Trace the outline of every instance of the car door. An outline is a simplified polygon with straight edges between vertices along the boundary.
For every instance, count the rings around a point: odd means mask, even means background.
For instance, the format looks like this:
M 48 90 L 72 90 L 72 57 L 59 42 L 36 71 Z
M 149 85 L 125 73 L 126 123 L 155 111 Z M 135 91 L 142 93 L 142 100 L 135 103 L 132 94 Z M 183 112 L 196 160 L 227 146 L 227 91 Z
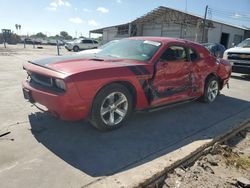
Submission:
M 188 57 L 187 50 L 184 46 L 174 44 L 168 47 L 163 53 L 160 58 L 155 67 L 155 77 L 152 84 L 153 90 L 153 96 L 152 105 L 156 105 L 164 103 L 169 103 L 189 98 L 189 93 L 192 86 L 192 83 L 190 75 L 191 64 Z

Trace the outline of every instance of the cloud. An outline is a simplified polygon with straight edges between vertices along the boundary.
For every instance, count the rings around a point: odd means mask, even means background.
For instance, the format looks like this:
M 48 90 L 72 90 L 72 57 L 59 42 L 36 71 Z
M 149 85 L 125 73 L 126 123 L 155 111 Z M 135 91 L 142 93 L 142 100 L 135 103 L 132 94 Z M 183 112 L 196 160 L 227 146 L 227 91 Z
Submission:
M 109 11 L 110 10 L 104 7 L 98 7 L 96 10 L 102 13 L 108 13 Z
M 51 2 L 50 5 L 50 7 L 58 7 L 57 3 L 55 2 Z
M 86 12 L 92 12 L 92 10 L 85 8 L 83 8 L 83 11 Z
M 76 24 L 82 24 L 84 22 L 81 18 L 77 17 L 73 17 L 75 18 L 70 18 L 69 21 Z
M 89 25 L 94 26 L 98 26 L 99 25 L 96 21 L 92 19 L 93 20 L 89 20 L 88 23 Z
M 54 0 L 56 1 L 52 1 L 46 9 L 52 11 L 56 11 L 58 7 L 64 7 L 62 6 L 66 7 L 70 7 L 72 5 L 66 0 Z
M 46 10 L 52 11 L 56 11 L 58 9 L 55 7 L 53 7 L 49 6 L 51 7 L 46 7 Z
M 64 0 L 56 0 L 53 2 L 57 3 L 58 6 L 65 6 L 70 7 L 71 5 L 68 1 Z
M 234 18 L 238 19 L 236 18 L 241 18 L 243 16 L 237 13 L 236 13 L 232 16 L 230 17 Z
M 117 3 L 122 3 L 122 0 L 116 0 Z

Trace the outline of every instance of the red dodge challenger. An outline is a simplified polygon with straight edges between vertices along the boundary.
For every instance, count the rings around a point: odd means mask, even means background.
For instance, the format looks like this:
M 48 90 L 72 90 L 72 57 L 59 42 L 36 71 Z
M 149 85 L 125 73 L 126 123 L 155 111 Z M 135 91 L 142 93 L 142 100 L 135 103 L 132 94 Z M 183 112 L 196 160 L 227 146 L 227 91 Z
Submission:
M 128 118 L 132 111 L 161 107 L 165 105 L 175 104 L 193 100 L 198 98 L 207 103 L 213 102 L 216 98 L 222 88 L 228 83 L 231 72 L 231 65 L 226 61 L 221 59 L 217 59 L 204 47 L 196 43 L 180 39 L 157 37 L 135 37 L 124 39 L 108 46 L 96 54 L 63 56 L 27 62 L 23 66 L 29 76 L 22 82 L 24 97 L 32 103 L 39 103 L 47 107 L 48 111 L 53 115 L 63 120 L 79 120 L 87 117 L 93 125 L 100 130 L 112 130 L 121 126 Z

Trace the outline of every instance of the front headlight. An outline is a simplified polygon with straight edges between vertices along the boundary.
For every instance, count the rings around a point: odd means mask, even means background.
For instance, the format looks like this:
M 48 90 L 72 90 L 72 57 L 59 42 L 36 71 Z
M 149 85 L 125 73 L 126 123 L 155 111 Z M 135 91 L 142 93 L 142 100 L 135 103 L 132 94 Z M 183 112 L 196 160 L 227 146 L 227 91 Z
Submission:
M 66 90 L 65 82 L 63 80 L 59 79 L 54 79 L 56 87 L 60 88 L 58 89 Z

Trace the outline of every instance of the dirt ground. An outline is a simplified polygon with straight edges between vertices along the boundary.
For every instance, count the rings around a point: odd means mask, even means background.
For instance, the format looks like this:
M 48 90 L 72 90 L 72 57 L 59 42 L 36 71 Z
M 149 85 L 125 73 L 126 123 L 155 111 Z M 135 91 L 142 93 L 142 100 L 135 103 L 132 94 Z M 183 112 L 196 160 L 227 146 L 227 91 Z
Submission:
M 213 148 L 210 153 L 206 155 L 199 158 L 195 163 L 190 166 L 186 167 L 181 167 L 176 169 L 171 173 L 167 177 L 163 183 L 162 188 L 174 187 L 178 188 L 179 187 L 191 188 L 195 187 L 212 188 L 216 187 L 221 188 L 248 187 L 250 187 L 250 127 L 235 136 L 221 145 L 218 145 Z

